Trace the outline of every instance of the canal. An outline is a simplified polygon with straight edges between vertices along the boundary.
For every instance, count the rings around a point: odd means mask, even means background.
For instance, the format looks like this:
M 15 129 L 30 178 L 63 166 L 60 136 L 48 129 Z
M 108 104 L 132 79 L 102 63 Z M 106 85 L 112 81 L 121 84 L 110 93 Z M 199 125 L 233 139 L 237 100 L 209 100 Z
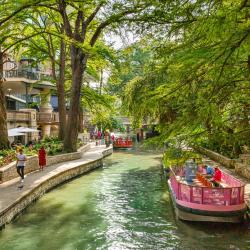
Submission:
M 4 230 L 0 231 L 0 250 L 52 250 L 57 249 L 64 250 L 79 249 L 84 250 L 93 249 L 110 249 L 114 250 L 133 249 L 190 249 L 194 250 L 209 249 L 250 249 L 250 232 L 246 225 L 225 225 L 217 224 L 189 223 L 176 220 L 167 188 L 166 181 L 162 174 L 160 164 L 160 155 L 134 152 L 118 152 L 105 159 L 104 167 L 90 173 L 65 184 L 53 190 L 27 209 L 15 222 L 6 226 Z

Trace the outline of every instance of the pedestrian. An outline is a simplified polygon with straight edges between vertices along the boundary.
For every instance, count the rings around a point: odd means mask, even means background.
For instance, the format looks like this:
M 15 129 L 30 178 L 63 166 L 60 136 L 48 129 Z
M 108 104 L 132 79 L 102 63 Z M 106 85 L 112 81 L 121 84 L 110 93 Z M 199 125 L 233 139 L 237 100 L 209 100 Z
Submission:
M 111 137 L 111 143 L 113 144 L 115 140 L 115 136 L 114 132 L 112 132 L 110 133 Z
M 23 154 L 23 149 L 21 148 L 20 147 L 19 152 L 16 157 L 17 157 L 16 166 L 18 175 L 21 177 L 21 183 L 25 182 L 24 181 L 24 173 L 25 163 L 27 160 L 27 158 L 25 154 Z
M 101 145 L 102 134 L 101 131 L 98 131 L 97 134 L 98 141 L 98 145 Z
M 46 151 L 43 145 L 39 150 L 38 152 L 39 164 L 39 170 L 43 170 L 46 165 Z
M 107 147 L 109 147 L 110 143 L 110 135 L 109 130 L 106 130 L 105 133 L 104 137 L 105 141 L 106 148 Z

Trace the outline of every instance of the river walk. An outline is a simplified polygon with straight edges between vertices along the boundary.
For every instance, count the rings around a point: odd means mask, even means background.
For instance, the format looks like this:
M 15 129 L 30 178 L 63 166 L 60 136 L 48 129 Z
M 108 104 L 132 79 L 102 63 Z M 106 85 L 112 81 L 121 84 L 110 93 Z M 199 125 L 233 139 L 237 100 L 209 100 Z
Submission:
M 21 209 L 14 208 L 14 205 L 18 205 L 20 202 L 37 189 L 44 183 L 49 183 L 50 180 L 57 177 L 59 174 L 66 173 L 69 175 L 71 173 L 69 171 L 76 169 L 78 167 L 94 162 L 98 160 L 102 160 L 104 152 L 108 151 L 112 151 L 112 147 L 108 148 L 104 146 L 96 146 L 92 144 L 90 149 L 84 153 L 81 159 L 66 162 L 53 165 L 47 167 L 42 171 L 36 171 L 29 174 L 25 176 L 23 188 L 19 189 L 20 183 L 20 178 L 16 178 L 12 180 L 0 184 L 0 227 L 5 224 L 6 218 L 1 220 L 1 218 L 5 213 L 12 208 L 16 211 L 12 211 L 10 216 L 13 217 L 21 211 Z M 23 204 L 22 209 L 24 208 L 35 199 L 35 197 L 26 199 L 25 204 Z M 43 190 L 35 191 L 41 194 L 36 194 L 38 198 L 45 192 L 53 187 L 51 184 L 51 188 L 46 188 Z M 59 184 L 64 181 L 60 180 L 56 182 Z M 71 178 L 78 175 L 74 173 Z M 85 172 L 90 171 L 88 167 L 87 171 L 83 171 Z M 7 220 L 8 223 L 12 218 Z M 65 180 L 70 179 L 69 177 Z M 15 210 L 19 210 L 18 212 Z
M 86 172 L 97 167 L 96 165 L 90 169 L 88 168 L 81 172 L 74 172 L 71 176 L 70 170 L 74 170 L 79 167 L 103 158 L 103 152 L 108 150 L 112 150 L 112 148 L 108 148 L 108 149 L 104 146 L 96 146 L 93 144 L 89 150 L 83 154 L 82 158 L 77 160 L 57 164 L 47 167 L 42 171 L 33 172 L 27 175 L 24 181 L 24 185 L 22 189 L 19 188 L 19 178 L 16 178 L 10 181 L 0 184 L 0 223 L 0 227 L 11 220 L 34 200 L 41 196 L 47 191 L 57 185 L 76 176 Z M 223 170 L 228 173 L 243 181 L 246 185 L 245 190 L 245 198 L 248 206 L 250 209 L 250 181 L 235 174 L 233 170 L 225 169 L 227 168 L 222 167 Z M 41 185 L 45 183 L 49 183 L 51 179 L 55 178 L 59 175 L 62 175 L 62 173 L 65 173 L 64 179 L 61 179 L 55 183 L 53 183 L 48 187 L 38 189 Z M 8 216 L 8 218 L 1 219 L 5 215 L 7 211 L 12 210 Z M 18 207 L 18 203 L 25 199 L 26 200 L 19 209 Z M 31 197 L 28 197 L 32 192 L 36 194 Z M 215 162 L 212 163 L 216 164 Z

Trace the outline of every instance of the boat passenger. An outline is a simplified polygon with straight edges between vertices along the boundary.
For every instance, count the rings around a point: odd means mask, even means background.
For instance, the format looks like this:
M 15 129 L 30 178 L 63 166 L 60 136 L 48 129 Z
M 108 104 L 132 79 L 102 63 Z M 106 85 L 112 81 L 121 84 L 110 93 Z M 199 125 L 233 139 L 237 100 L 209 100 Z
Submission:
M 215 170 L 212 180 L 211 180 L 215 187 L 219 187 L 220 185 L 222 174 L 221 170 L 217 167 L 215 167 L 214 170 Z
M 215 172 L 213 177 L 214 181 L 219 181 L 220 183 L 222 175 L 222 174 L 221 170 L 217 167 L 213 168 L 215 169 Z
M 205 165 L 206 173 L 208 175 L 214 175 L 214 168 L 211 166 Z

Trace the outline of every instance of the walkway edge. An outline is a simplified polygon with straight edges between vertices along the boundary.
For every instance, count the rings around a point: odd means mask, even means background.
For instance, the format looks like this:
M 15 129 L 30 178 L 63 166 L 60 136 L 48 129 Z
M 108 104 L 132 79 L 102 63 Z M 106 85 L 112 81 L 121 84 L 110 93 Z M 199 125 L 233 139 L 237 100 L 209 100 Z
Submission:
M 97 156 L 96 159 L 92 159 L 85 162 L 87 163 L 80 163 L 77 165 L 68 169 L 59 172 L 54 174 L 38 184 L 33 186 L 31 190 L 29 190 L 17 199 L 9 206 L 0 212 L 0 228 L 1 230 L 4 226 L 12 221 L 26 208 L 35 201 L 41 197 L 47 192 L 59 185 L 69 180 L 102 166 L 103 164 L 103 158 L 107 156 L 112 154 L 114 148 L 108 148 L 103 150 L 101 155 Z

